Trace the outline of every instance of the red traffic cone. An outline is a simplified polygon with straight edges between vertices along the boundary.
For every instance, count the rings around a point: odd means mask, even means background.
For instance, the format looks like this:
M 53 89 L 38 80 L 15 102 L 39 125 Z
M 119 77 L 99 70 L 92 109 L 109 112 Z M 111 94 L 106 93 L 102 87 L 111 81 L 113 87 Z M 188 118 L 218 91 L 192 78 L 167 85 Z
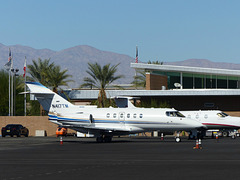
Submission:
M 62 146 L 63 142 L 63 139 L 61 135 L 60 139 L 60 143 Z
M 161 140 L 164 140 L 164 136 L 162 132 L 161 135 Z
M 195 149 L 199 149 L 199 142 L 197 138 L 196 142 L 196 146 L 192 148 Z
M 199 149 L 202 149 L 202 146 L 201 139 L 199 139 Z

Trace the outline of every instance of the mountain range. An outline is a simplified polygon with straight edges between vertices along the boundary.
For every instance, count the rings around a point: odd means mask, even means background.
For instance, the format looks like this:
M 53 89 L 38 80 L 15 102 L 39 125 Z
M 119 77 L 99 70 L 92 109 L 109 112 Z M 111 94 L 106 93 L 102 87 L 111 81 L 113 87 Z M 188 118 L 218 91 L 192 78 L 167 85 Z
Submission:
M 130 84 L 133 80 L 133 77 L 135 73 L 134 69 L 130 68 L 130 63 L 135 62 L 135 59 L 127 55 L 107 51 L 103 51 L 90 46 L 85 45 L 81 45 L 69 48 L 59 51 L 55 51 L 48 49 L 36 49 L 29 47 L 20 45 L 6 46 L 0 43 L 0 69 L 3 69 L 8 60 L 9 48 L 11 49 L 14 66 L 12 67 L 20 69 L 19 74 L 23 73 L 24 60 L 26 55 L 27 60 L 27 64 L 32 64 L 32 59 L 37 60 L 38 58 L 45 59 L 49 59 L 57 65 L 60 65 L 62 70 L 64 69 L 68 69 L 68 74 L 72 75 L 72 78 L 75 82 L 68 85 L 72 88 L 76 88 L 80 86 L 83 82 L 83 78 L 89 75 L 85 72 L 88 68 L 88 62 L 92 63 L 96 62 L 102 65 L 108 64 L 115 65 L 119 63 L 118 69 L 116 75 L 124 75 L 125 77 L 117 81 L 116 83 Z M 198 67 L 219 68 L 222 69 L 231 69 L 240 70 L 240 64 L 212 62 L 212 61 L 204 59 L 188 59 L 188 60 L 173 62 L 165 62 L 162 64 L 169 65 L 189 66 Z

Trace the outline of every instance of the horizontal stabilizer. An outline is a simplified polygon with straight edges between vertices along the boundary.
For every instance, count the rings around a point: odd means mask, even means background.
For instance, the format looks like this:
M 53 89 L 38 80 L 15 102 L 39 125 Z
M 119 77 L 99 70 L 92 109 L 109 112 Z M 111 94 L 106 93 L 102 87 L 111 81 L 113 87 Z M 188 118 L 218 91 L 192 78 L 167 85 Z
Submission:
M 60 114 L 69 112 L 69 108 L 75 106 L 69 102 L 65 99 L 49 89 L 41 84 L 37 82 L 26 82 L 26 84 L 28 87 L 30 91 L 30 94 L 34 94 L 37 99 L 43 107 L 47 112 L 51 112 L 60 113 Z

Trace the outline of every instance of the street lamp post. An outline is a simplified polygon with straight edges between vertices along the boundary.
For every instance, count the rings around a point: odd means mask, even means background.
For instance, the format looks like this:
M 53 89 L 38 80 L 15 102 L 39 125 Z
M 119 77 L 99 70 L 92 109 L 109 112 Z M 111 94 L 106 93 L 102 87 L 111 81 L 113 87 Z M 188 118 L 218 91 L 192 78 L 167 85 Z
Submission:
M 13 68 L 11 69 L 12 75 L 12 85 L 11 92 L 12 90 L 11 95 L 12 98 L 10 99 L 12 100 L 11 105 L 11 116 L 12 116 L 14 115 L 15 117 L 15 110 L 16 104 L 15 106 L 16 98 L 16 85 L 15 80 L 17 75 L 18 77 L 17 71 L 18 73 L 19 69 L 15 69 Z M 13 90 L 14 87 L 14 92 Z

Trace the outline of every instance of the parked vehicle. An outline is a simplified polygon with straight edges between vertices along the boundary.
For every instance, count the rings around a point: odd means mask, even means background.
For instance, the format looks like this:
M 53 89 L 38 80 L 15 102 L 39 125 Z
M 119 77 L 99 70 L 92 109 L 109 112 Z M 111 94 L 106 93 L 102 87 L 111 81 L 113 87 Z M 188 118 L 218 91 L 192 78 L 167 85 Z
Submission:
M 18 137 L 22 136 L 20 135 L 25 135 L 23 136 L 28 137 L 29 133 L 29 130 L 25 127 L 20 124 L 10 124 L 6 125 L 4 128 L 3 126 L 1 131 L 2 133 L 2 137 L 6 137 L 4 136 L 9 135 L 12 137 L 15 135 Z
M 57 137 L 60 136 L 67 136 L 67 128 L 62 127 L 58 127 L 56 131 L 56 135 Z

